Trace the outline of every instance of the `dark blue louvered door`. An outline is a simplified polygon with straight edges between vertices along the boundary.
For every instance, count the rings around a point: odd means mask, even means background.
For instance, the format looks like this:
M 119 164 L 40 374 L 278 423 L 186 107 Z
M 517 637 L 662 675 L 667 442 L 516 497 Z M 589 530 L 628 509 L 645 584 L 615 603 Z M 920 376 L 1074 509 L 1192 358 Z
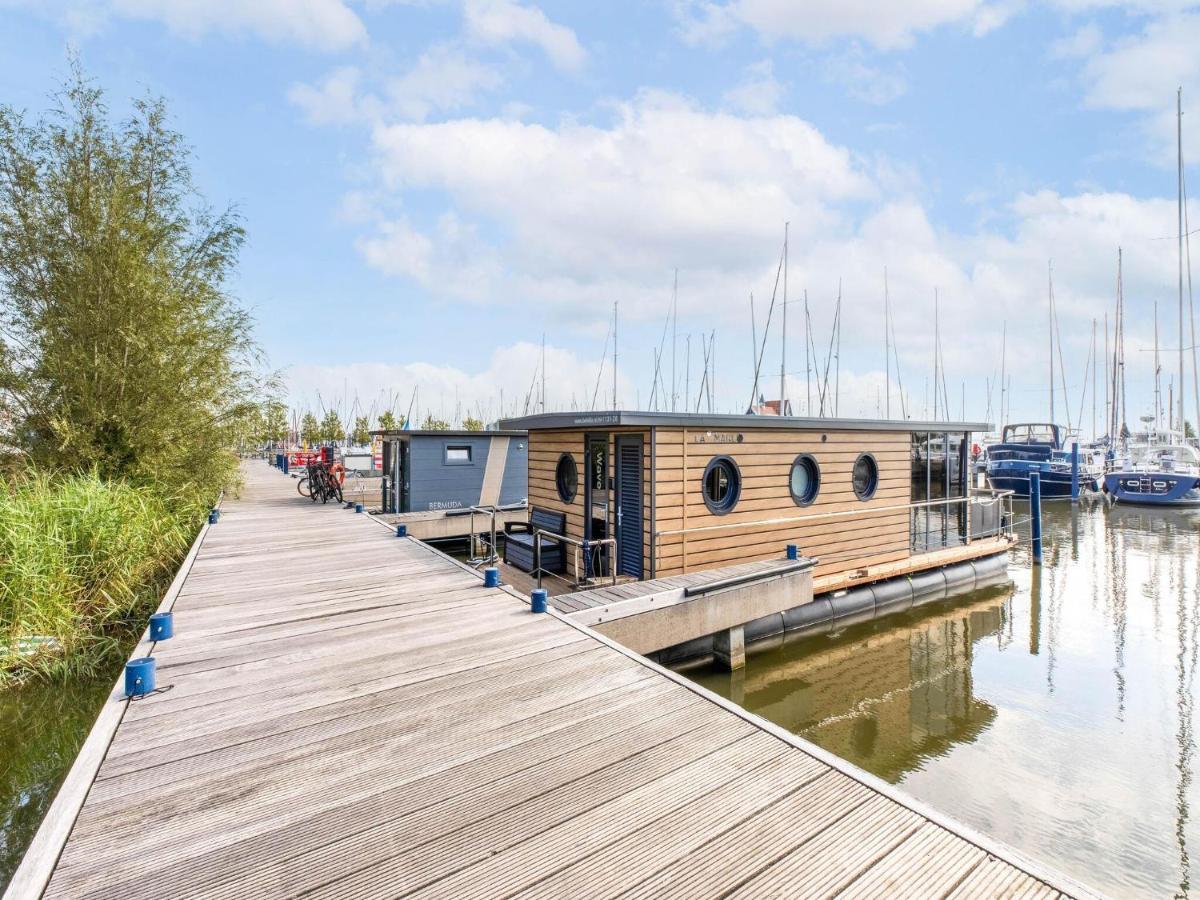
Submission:
M 640 436 L 629 437 L 619 436 L 616 441 L 617 471 L 616 475 L 617 489 L 617 540 L 618 574 L 633 576 L 640 579 L 643 574 L 642 440 Z

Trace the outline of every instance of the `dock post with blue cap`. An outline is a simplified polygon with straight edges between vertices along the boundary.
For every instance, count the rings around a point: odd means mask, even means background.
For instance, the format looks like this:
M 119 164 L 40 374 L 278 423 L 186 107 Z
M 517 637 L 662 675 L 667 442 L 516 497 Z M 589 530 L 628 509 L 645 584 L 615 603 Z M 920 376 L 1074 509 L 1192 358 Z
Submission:
M 132 698 L 155 692 L 156 682 L 155 660 L 151 657 L 131 659 L 125 664 L 125 675 L 124 688 L 126 697 Z
M 149 631 L 149 636 L 152 641 L 162 641 L 167 640 L 173 637 L 173 613 L 168 611 L 153 614 L 150 618 Z
M 1043 557 L 1040 472 L 1035 469 L 1030 472 L 1030 507 L 1033 560 L 1035 564 L 1041 564 Z

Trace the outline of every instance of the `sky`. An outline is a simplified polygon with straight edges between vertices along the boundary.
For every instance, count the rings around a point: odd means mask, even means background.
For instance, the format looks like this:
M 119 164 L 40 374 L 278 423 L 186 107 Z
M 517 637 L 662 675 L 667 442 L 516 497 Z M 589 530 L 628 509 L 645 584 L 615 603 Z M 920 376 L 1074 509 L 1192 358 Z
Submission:
M 1001 367 L 1012 382 L 1004 401 L 1010 421 L 1049 417 L 1049 278 L 1052 273 L 1061 345 L 1054 416 L 1092 433 L 1093 399 L 1104 431 L 1104 315 L 1114 316 L 1118 249 L 1123 253 L 1128 418 L 1154 413 L 1154 313 L 1158 304 L 1164 395 L 1178 368 L 1175 88 L 1183 87 L 1183 155 L 1200 158 L 1200 119 L 1186 112 L 1200 91 L 1200 5 L 1174 0 L 909 0 L 666 0 L 604 4 L 466 0 L 0 0 L 0 102 L 35 114 L 47 108 L 73 48 L 121 115 L 133 96 L 162 95 L 194 151 L 195 181 L 209 204 L 237 207 L 249 234 L 232 292 L 255 315 L 258 339 L 297 409 L 433 414 L 451 420 L 557 410 L 670 407 L 742 413 L 752 398 L 757 358 L 763 397 L 779 396 L 781 368 L 796 413 L 816 412 L 827 380 L 827 409 L 847 416 L 933 418 L 935 308 L 950 418 L 999 422 Z M 885 274 L 896 358 L 885 356 Z M 787 225 L 787 305 L 779 269 Z M 1188 349 L 1188 419 L 1196 419 Z M 840 345 L 830 339 L 840 291 Z M 613 388 L 613 307 L 616 303 L 616 393 Z M 1093 323 L 1100 360 L 1093 390 Z

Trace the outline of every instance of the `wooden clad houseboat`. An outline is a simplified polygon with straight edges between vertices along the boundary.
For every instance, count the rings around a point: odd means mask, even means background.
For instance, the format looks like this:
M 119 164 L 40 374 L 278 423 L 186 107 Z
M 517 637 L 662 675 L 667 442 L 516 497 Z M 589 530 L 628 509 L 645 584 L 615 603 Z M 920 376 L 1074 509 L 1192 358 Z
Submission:
M 501 426 L 529 432 L 529 503 L 532 515 L 560 519 L 567 542 L 588 542 L 560 555 L 567 576 L 579 581 L 613 573 L 633 579 L 656 579 L 782 556 L 788 543 L 798 545 L 800 555 L 815 559 L 813 590 L 820 593 L 1002 553 L 1010 547 L 1009 522 L 995 493 L 968 490 L 970 435 L 988 431 L 988 424 L 613 411 L 542 414 L 504 421 Z

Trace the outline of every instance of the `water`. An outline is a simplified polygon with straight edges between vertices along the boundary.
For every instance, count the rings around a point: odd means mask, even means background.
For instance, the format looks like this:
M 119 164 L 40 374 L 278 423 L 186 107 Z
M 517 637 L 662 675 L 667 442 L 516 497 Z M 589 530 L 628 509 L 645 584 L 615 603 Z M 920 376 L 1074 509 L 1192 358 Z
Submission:
M 87 681 L 64 684 L 35 684 L 8 691 L 0 691 L 0 893 L 5 888 L 91 727 L 113 683 L 111 678 L 103 681 Z
M 1200 805 L 1194 728 L 1200 643 L 1200 514 L 1084 506 L 1073 517 L 1068 504 L 1046 504 L 1047 562 L 1036 579 L 1026 549 L 1014 551 L 1010 570 L 1015 586 L 982 591 L 914 612 L 847 629 L 839 635 L 801 640 L 749 658 L 744 674 L 690 673 L 697 681 L 923 799 L 931 806 L 1100 891 L 1116 896 L 1187 896 L 1200 892 Z

